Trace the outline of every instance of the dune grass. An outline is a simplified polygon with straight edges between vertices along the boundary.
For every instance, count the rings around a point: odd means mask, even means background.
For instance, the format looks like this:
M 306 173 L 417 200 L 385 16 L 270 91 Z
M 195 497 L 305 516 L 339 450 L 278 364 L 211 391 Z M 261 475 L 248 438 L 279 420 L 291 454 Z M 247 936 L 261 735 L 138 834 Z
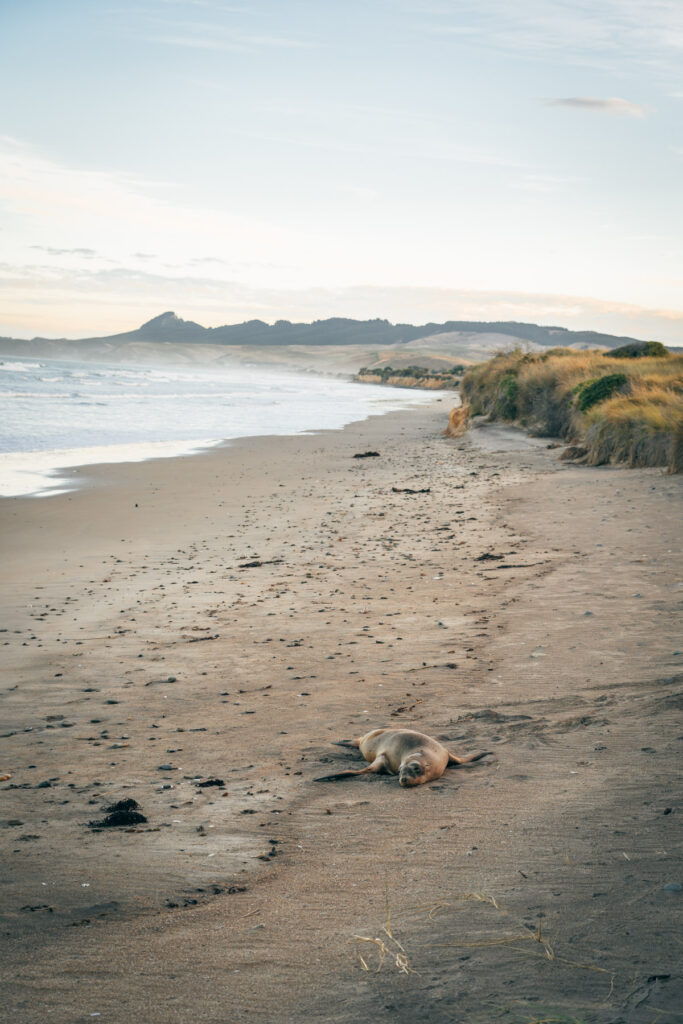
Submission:
M 444 433 L 445 436 L 454 437 L 458 437 L 466 433 L 470 415 L 470 406 L 466 403 L 458 407 L 454 408 L 449 415 L 449 421 Z
M 588 464 L 625 463 L 630 466 L 667 466 L 671 472 L 683 472 L 683 355 L 666 352 L 632 358 L 614 357 L 610 352 L 558 349 L 532 354 L 516 349 L 493 358 L 468 370 L 461 384 L 463 399 L 470 403 L 472 415 L 486 415 L 492 420 L 515 421 L 537 435 L 559 436 L 585 450 L 584 459 Z

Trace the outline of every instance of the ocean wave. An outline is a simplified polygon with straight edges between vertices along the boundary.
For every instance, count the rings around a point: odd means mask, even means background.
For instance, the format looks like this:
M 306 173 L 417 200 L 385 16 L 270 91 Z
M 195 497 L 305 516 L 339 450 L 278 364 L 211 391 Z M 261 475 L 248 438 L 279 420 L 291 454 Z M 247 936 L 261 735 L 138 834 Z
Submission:
M 107 461 L 127 461 L 131 455 L 129 444 L 137 445 L 136 451 L 161 451 L 158 445 L 171 445 L 165 454 L 186 452 L 196 447 L 182 435 L 230 439 L 261 434 L 267 421 L 268 433 L 289 434 L 334 429 L 372 414 L 433 400 L 435 394 L 359 384 L 344 380 L 262 371 L 216 367 L 206 373 L 174 368 L 146 370 L 101 364 L 68 366 L 58 361 L 14 364 L 29 368 L 23 377 L 4 378 L 5 402 L 0 386 L 0 449 L 14 453 L 43 449 L 54 467 L 102 461 L 102 447 L 96 456 L 84 455 L 82 449 L 91 445 L 110 446 Z M 3 493 L 35 493 L 48 484 L 27 484 L 22 472 L 14 483 L 21 489 Z M 56 391 L 55 384 L 61 381 L 68 390 Z M 63 449 L 73 449 L 65 459 Z M 0 495 L 3 473 L 0 467 Z M 263 415 L 269 409 L 274 416 Z
M 44 364 L 36 363 L 27 363 L 17 362 L 7 363 L 3 361 L 0 361 L 0 370 L 11 372 L 27 372 L 38 369 L 41 369 Z
M 61 471 L 72 467 L 111 463 L 146 461 L 152 459 L 185 456 L 214 446 L 222 442 L 215 438 L 201 438 L 192 440 L 135 443 L 23 452 L 0 452 L 0 497 L 29 496 L 43 497 L 73 491 L 80 482 L 69 475 L 65 477 Z
M 32 398 L 44 400 L 49 396 L 49 399 L 62 398 L 68 398 L 72 397 L 71 393 L 42 392 L 27 392 L 5 391 L 0 391 L 0 399 L 5 398 Z

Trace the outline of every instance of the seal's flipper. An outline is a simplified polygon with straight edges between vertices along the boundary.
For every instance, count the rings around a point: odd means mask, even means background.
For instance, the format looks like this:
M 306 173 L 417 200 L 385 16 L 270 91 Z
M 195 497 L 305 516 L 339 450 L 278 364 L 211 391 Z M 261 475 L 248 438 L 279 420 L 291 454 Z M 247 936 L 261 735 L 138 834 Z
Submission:
M 322 777 L 318 777 L 313 780 L 317 782 L 328 781 L 334 781 L 358 775 L 366 774 L 367 769 L 356 771 L 350 771 L 350 770 L 334 774 Z
M 492 757 L 494 756 L 492 751 L 485 751 L 481 754 L 470 754 L 469 758 L 458 758 L 449 751 L 449 768 L 457 768 L 461 765 L 470 765 L 475 761 L 479 761 L 483 758 Z
M 387 761 L 385 755 L 381 754 L 369 765 L 365 768 L 360 770 L 354 771 L 349 770 L 331 775 L 314 779 L 313 781 L 335 781 L 340 779 L 363 775 L 373 773 L 381 773 L 387 768 Z
M 344 740 L 340 741 L 334 741 L 334 745 L 336 745 L 348 748 L 358 749 L 360 741 L 358 740 Z

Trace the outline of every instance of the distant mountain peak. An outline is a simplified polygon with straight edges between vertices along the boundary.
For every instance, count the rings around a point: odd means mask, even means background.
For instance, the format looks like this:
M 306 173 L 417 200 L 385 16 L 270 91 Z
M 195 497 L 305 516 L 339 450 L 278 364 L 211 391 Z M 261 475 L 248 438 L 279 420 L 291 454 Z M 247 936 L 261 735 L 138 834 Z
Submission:
M 155 325 L 155 326 L 169 323 L 173 321 L 184 322 L 181 317 L 180 319 L 174 311 L 167 311 L 155 317 L 143 324 L 141 329 Z
M 196 338 L 197 334 L 204 333 L 207 329 L 198 323 L 181 319 L 174 311 L 166 311 L 143 324 L 137 333 L 151 340 L 164 340 L 168 338 L 175 340 L 187 340 Z

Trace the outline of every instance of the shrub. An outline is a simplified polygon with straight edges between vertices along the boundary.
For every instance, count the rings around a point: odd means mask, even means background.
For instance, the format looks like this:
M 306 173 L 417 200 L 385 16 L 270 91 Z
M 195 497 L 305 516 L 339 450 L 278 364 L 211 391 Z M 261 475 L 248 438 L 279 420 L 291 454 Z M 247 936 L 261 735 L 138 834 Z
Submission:
M 665 357 L 670 354 L 662 343 L 654 341 L 647 342 L 635 342 L 612 350 L 605 353 L 606 357 L 635 359 L 638 358 L 660 358 Z
M 671 391 L 664 389 L 649 390 L 642 388 L 632 395 L 616 397 L 593 409 L 587 414 L 585 439 L 588 449 L 588 462 L 594 465 L 610 462 L 625 462 L 631 466 L 665 465 L 674 473 L 682 470 L 680 449 L 683 432 L 683 398 Z
M 508 372 L 500 379 L 498 390 L 494 404 L 493 411 L 494 418 L 505 419 L 515 419 L 517 415 L 517 397 L 519 389 L 516 373 Z
M 581 412 L 585 412 L 593 406 L 607 399 L 617 392 L 624 392 L 628 386 L 628 379 L 625 373 L 612 373 L 577 385 L 574 389 L 576 396 L 576 404 Z
M 556 349 L 537 354 L 528 354 L 518 350 L 497 355 L 487 362 L 470 368 L 464 376 L 461 387 L 462 397 L 470 402 L 472 415 L 486 415 L 491 419 L 515 420 L 535 433 L 565 437 L 585 448 L 587 461 L 594 465 L 609 461 L 621 461 L 633 466 L 668 466 L 671 472 L 683 472 L 683 356 L 667 352 L 638 357 L 626 362 L 620 357 L 610 361 L 611 352 Z

